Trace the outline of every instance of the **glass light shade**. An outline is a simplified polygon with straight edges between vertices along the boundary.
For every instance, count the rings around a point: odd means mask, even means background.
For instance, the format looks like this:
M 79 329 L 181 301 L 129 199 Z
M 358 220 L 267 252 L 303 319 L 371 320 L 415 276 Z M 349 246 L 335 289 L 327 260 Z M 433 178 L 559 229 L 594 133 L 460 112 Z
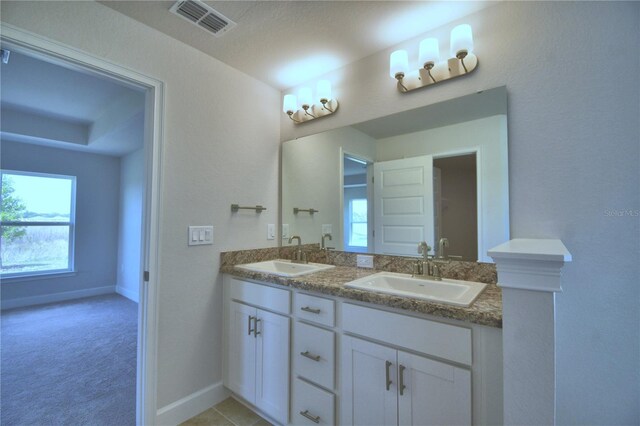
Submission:
M 473 49 L 473 41 L 472 30 L 469 24 L 464 24 L 455 27 L 451 32 L 451 50 L 450 52 L 452 57 L 456 57 L 459 51 L 467 51 L 467 53 L 471 53 Z
M 303 105 L 307 105 L 310 106 L 313 104 L 312 97 L 312 93 L 311 89 L 307 87 L 304 87 L 299 90 L 298 95 L 298 105 L 301 109 Z
M 393 52 L 390 56 L 390 76 L 395 79 L 397 73 L 403 73 L 406 75 L 408 72 L 408 55 L 407 51 L 403 50 L 398 50 Z
M 419 63 L 423 65 L 428 62 L 438 63 L 440 60 L 439 48 L 439 44 L 438 39 L 434 38 L 428 38 L 421 41 L 419 45 Z
M 291 94 L 288 94 L 284 96 L 283 105 L 283 110 L 286 114 L 289 110 L 295 112 L 297 108 L 297 100 L 295 95 Z
M 317 97 L 319 100 L 324 99 L 328 100 L 332 99 L 331 83 L 327 80 L 321 80 L 317 82 L 317 87 L 316 94 L 317 92 Z

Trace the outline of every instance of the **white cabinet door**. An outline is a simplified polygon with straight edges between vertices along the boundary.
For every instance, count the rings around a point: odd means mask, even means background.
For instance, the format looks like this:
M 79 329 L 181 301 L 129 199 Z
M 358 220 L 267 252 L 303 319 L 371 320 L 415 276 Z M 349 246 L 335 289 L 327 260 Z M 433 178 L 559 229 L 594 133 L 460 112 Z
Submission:
M 249 401 L 255 401 L 256 377 L 256 339 L 251 330 L 253 326 L 256 313 L 256 309 L 233 301 L 229 301 L 229 306 L 227 322 L 227 333 L 228 338 L 227 353 L 228 373 L 227 371 L 228 382 L 226 386 L 239 395 Z
M 399 424 L 404 425 L 471 425 L 471 372 L 467 370 L 404 352 L 398 351 L 398 383 Z
M 397 377 L 396 350 L 383 346 L 351 337 L 345 336 L 342 341 L 342 369 L 343 385 L 341 415 L 342 425 L 396 425 L 398 420 L 397 415 Z
M 266 413 L 283 424 L 288 424 L 289 400 L 289 364 L 290 342 L 290 318 L 258 309 L 257 314 L 256 359 L 256 390 L 255 405 Z

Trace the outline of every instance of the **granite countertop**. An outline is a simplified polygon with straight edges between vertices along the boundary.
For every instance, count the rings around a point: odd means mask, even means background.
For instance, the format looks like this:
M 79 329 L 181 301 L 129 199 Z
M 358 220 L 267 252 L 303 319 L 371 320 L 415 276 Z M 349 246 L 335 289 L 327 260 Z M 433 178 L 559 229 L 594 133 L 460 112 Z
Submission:
M 345 287 L 343 284 L 382 271 L 348 266 L 337 266 L 331 269 L 297 277 L 285 277 L 269 274 L 245 271 L 237 268 L 230 264 L 224 264 L 219 271 L 241 278 L 256 280 L 322 294 L 330 295 L 409 311 L 416 312 L 498 328 L 502 328 L 502 300 L 500 288 L 495 284 L 489 284 L 476 300 L 470 307 L 463 307 L 432 302 L 414 298 L 402 297 L 369 291 L 364 291 Z

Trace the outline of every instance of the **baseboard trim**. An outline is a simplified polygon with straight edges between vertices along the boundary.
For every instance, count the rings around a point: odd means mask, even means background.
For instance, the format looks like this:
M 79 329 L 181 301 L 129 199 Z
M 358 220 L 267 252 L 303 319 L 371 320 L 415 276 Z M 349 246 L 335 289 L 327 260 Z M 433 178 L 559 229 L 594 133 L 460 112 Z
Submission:
M 0 307 L 3 310 L 37 305 L 49 303 L 59 302 L 81 298 L 115 293 L 115 286 L 105 286 L 101 287 L 98 287 L 80 290 L 61 292 L 43 295 L 1 300 Z
M 222 381 L 214 384 L 202 389 L 161 408 L 157 410 L 156 425 L 171 426 L 177 425 L 187 420 L 212 407 L 227 398 L 231 393 L 224 387 Z
M 115 291 L 119 294 L 126 298 L 131 300 L 134 302 L 138 303 L 139 301 L 139 296 L 138 292 L 129 289 L 121 286 L 116 286 Z

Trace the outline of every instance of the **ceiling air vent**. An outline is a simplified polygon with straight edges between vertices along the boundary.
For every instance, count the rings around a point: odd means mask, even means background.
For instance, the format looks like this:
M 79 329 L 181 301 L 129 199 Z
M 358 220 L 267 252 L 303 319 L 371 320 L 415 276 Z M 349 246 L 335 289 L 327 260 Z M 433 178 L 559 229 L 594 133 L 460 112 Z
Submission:
M 170 11 L 218 37 L 223 35 L 229 30 L 233 28 L 237 24 L 232 21 L 200 0 L 186 0 L 184 1 L 179 1 L 172 6 Z

